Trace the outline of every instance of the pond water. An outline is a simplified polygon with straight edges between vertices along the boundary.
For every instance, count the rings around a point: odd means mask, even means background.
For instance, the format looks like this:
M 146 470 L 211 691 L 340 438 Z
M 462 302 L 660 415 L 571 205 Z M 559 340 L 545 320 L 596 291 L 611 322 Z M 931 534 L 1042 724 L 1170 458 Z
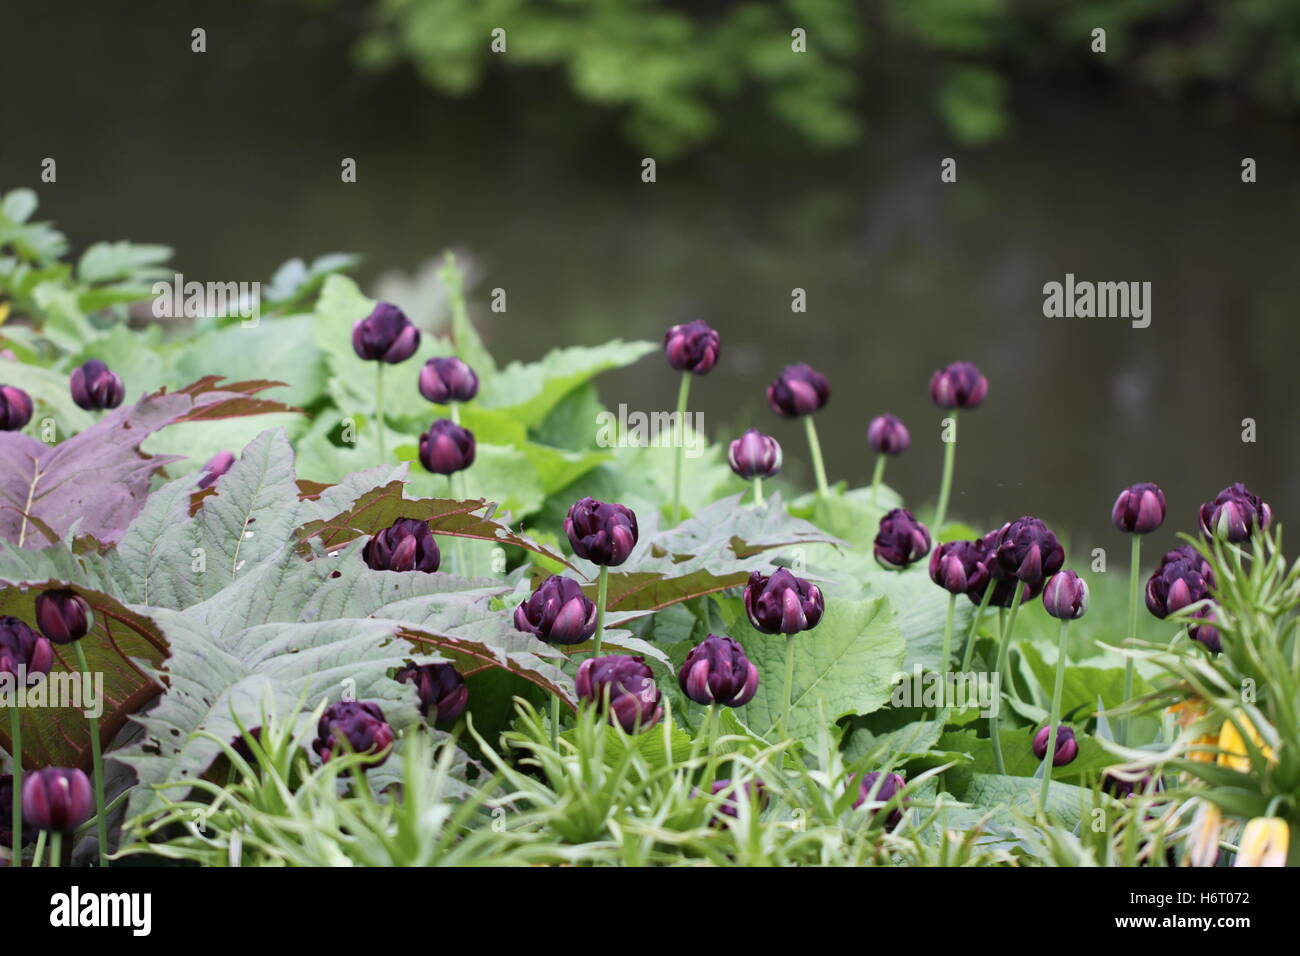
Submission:
M 785 443 L 789 474 L 810 482 L 801 428 L 768 412 L 762 390 L 786 361 L 806 360 L 830 376 L 834 397 L 818 422 L 831 477 L 866 483 L 873 464 L 862 433 L 871 415 L 893 410 L 911 426 L 914 447 L 886 475 L 914 502 L 934 499 L 941 460 L 939 414 L 926 397 L 930 371 L 956 358 L 977 362 L 992 382 L 987 405 L 963 418 L 953 512 L 982 526 L 1030 512 L 1072 531 L 1075 545 L 1125 546 L 1107 520 L 1116 490 L 1132 481 L 1155 480 L 1167 490 L 1171 517 L 1149 554 L 1192 525 L 1198 503 L 1238 479 L 1268 499 L 1283 522 L 1299 509 L 1295 231 L 1300 204 L 1295 128 L 1092 90 L 1017 88 L 1014 133 L 991 149 L 956 147 L 936 121 L 925 89 L 896 70 L 870 89 L 867 140 L 857 149 L 819 154 L 744 105 L 721 140 L 681 163 L 660 165 L 655 184 L 640 181 L 640 153 L 617 138 L 616 119 L 570 100 L 558 82 L 517 74 L 494 78 L 472 99 L 436 99 L 409 73 L 357 75 L 347 60 L 359 13 L 347 4 L 338 18 L 304 16 L 297 4 L 199 4 L 192 12 L 144 1 L 127 18 L 102 3 L 66 3 L 7 22 L 6 87 L 0 186 L 37 185 L 44 218 L 54 219 L 79 245 L 106 237 L 170 243 L 187 278 L 263 280 L 280 260 L 340 250 L 365 254 L 364 283 L 391 269 L 412 270 L 449 244 L 472 255 L 486 288 L 507 289 L 508 312 L 480 315 L 492 349 L 503 358 L 530 358 L 555 345 L 661 335 L 667 324 L 702 316 L 723 334 L 723 363 L 691 393 L 713 437 L 729 437 L 753 423 Z M 1044 318 L 1043 286 L 1070 273 L 1080 280 L 1151 282 L 1151 326 L 1137 330 L 1122 318 Z M 605 402 L 647 410 L 670 408 L 677 384 L 660 360 L 600 380 Z M 58 184 L 36 184 L 41 157 L 58 158 Z M 208 28 L 209 53 L 189 53 L 189 28 Z M 342 157 L 357 158 L 359 182 L 340 183 Z M 957 157 L 957 183 L 940 183 L 940 160 Z M 1260 182 L 1241 183 L 1240 161 L 1256 158 Z M 792 289 L 807 290 L 807 313 L 791 313 Z M 1256 422 L 1257 442 L 1242 442 L 1244 418 Z

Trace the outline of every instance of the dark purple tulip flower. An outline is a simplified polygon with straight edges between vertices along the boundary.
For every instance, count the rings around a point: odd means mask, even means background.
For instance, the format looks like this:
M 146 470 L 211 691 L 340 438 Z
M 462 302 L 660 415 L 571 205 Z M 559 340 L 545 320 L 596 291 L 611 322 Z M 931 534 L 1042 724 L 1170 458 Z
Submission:
M 1087 609 L 1089 594 L 1088 586 L 1073 570 L 1059 572 L 1048 579 L 1043 590 L 1043 602 L 1048 614 L 1061 620 L 1074 620 L 1083 616 Z
M 869 444 L 878 454 L 896 455 L 906 450 L 910 443 L 910 435 L 902 420 L 893 414 L 884 414 L 872 419 L 866 433 Z
M 1040 581 L 1035 583 L 1019 582 L 1015 578 L 1005 577 L 994 577 L 995 584 L 989 603 L 991 607 L 1009 608 L 1013 603 L 1016 584 L 1024 583 L 1021 600 L 1022 604 L 1027 604 L 1037 597 L 1043 587 L 1044 582 Z M 972 591 L 968 591 L 968 597 L 972 603 L 977 605 L 983 600 L 983 591 Z
M 1210 591 L 1215 585 L 1214 576 L 1207 562 L 1190 546 L 1184 545 L 1165 554 L 1160 564 L 1147 583 L 1145 597 L 1148 610 L 1159 619 L 1165 619 L 1169 615 L 1209 596 Z
M 50 640 L 35 631 L 19 618 L 4 615 L 0 619 L 0 673 L 12 674 L 16 679 L 25 676 L 26 682 L 30 684 L 40 675 L 49 674 L 53 661 L 53 652 Z
M 664 349 L 667 360 L 673 369 L 701 375 L 706 374 L 715 366 L 720 354 L 720 338 L 718 333 L 701 319 L 687 323 L 676 325 L 667 330 L 664 341 Z
M 937 546 L 931 556 L 929 571 L 932 581 L 953 594 L 973 593 L 978 594 L 977 601 L 981 598 L 989 580 L 988 555 L 982 541 L 948 541 Z
M 33 412 L 33 405 L 30 396 L 23 390 L 14 386 L 0 385 L 0 430 L 9 431 L 16 431 L 22 429 L 31 419 Z
M 859 795 L 853 806 L 859 808 L 870 799 L 874 803 L 886 804 L 905 788 L 906 782 L 902 776 L 896 773 L 887 773 L 880 771 L 873 771 L 861 775 L 859 782 Z M 907 801 L 904 801 L 890 811 L 885 823 L 886 829 L 892 830 L 902 823 L 904 808 Z M 868 811 L 873 817 L 881 807 L 873 807 Z M 874 798 L 871 794 L 875 788 Z
M 1216 625 L 1217 617 L 1213 606 L 1208 604 L 1193 612 L 1193 616 L 1204 623 L 1197 624 L 1189 629 L 1189 637 L 1201 644 L 1214 655 L 1222 651 L 1222 637 Z
M 715 796 L 730 788 L 732 791 L 717 805 L 717 815 L 710 822 L 711 826 L 720 827 L 726 825 L 722 817 L 738 818 L 740 802 L 757 798 L 760 806 L 766 803 L 767 795 L 766 789 L 760 780 L 750 780 L 734 788 L 730 779 L 725 778 L 716 780 L 710 785 L 710 794 Z M 699 791 L 695 790 L 692 796 L 699 796 Z
M 1073 730 L 1068 727 L 1058 725 L 1055 744 L 1055 751 L 1052 762 L 1053 766 L 1063 766 L 1069 764 L 1076 758 L 1079 748 Z M 1042 760 L 1046 755 L 1051 729 L 1049 725 L 1037 730 L 1032 742 L 1032 750 L 1037 759 Z
M 830 386 L 826 377 L 805 363 L 786 366 L 777 378 L 767 389 L 767 398 L 770 406 L 775 413 L 783 417 L 798 417 L 817 412 L 827 404 L 830 396 Z
M 1234 543 L 1239 543 L 1248 539 L 1256 528 L 1263 530 L 1269 527 L 1272 515 L 1270 506 L 1240 482 L 1224 489 L 1211 501 L 1201 506 L 1199 516 L 1201 528 L 1207 536 L 1218 536 Z
M 1123 490 L 1116 499 L 1112 511 L 1112 522 L 1118 530 L 1129 533 L 1146 534 L 1158 529 L 1162 524 L 1166 515 L 1166 504 L 1165 497 L 1161 489 L 1153 483 L 1137 483 Z
M 1159 791 L 1162 787 L 1162 781 L 1154 778 L 1148 774 L 1143 774 L 1136 780 L 1129 780 L 1108 770 L 1103 774 L 1101 785 L 1102 789 L 1120 800 L 1138 793 L 1146 793 L 1153 790 Z
M 1011 577 L 1040 588 L 1045 579 L 1060 570 L 1064 562 L 1064 551 L 1054 533 L 1039 519 L 1025 516 L 1009 524 L 1001 534 L 996 553 L 1000 576 Z
M 930 397 L 937 406 L 948 409 L 972 409 L 981 405 L 987 396 L 988 381 L 974 364 L 967 362 L 955 362 L 943 369 L 935 371 L 930 382 Z
M 742 707 L 754 697 L 759 683 L 758 669 L 748 659 L 741 644 L 727 636 L 710 635 L 689 652 L 678 673 L 679 683 L 684 694 L 693 701 L 706 706 L 716 703 L 731 707 Z
M 931 536 L 926 526 L 921 523 L 907 509 L 895 508 L 882 517 L 877 535 L 874 540 L 874 556 L 883 567 L 893 570 L 901 570 L 927 555 L 931 547 Z
M 438 474 L 449 475 L 469 468 L 475 460 L 476 446 L 474 435 L 468 430 L 447 419 L 441 419 L 434 422 L 426 433 L 421 434 L 419 441 L 419 459 L 426 470 Z
M 728 457 L 730 467 L 736 475 L 744 479 L 763 478 L 773 477 L 780 472 L 782 461 L 782 450 L 776 439 L 760 432 L 756 429 L 749 429 L 739 438 L 730 443 Z
M 597 612 L 594 602 L 587 598 L 578 583 L 561 575 L 552 575 L 542 582 L 529 598 L 519 603 L 514 615 L 514 626 L 520 631 L 532 634 L 549 643 L 568 645 L 582 643 L 595 633 Z
M 42 633 L 55 644 L 66 645 L 84 637 L 93 626 L 94 616 L 89 604 L 84 597 L 69 589 L 53 589 L 42 592 L 35 600 L 36 622 Z
M 124 396 L 124 386 L 120 377 L 114 373 L 99 359 L 91 359 L 73 371 L 70 377 L 70 389 L 74 402 L 84 410 L 102 410 L 116 408 L 121 404 Z
M 663 709 L 660 705 L 661 693 L 654 680 L 653 672 L 640 656 L 614 654 L 585 660 L 580 666 L 575 677 L 575 688 L 581 699 L 603 706 L 608 695 L 608 719 L 630 733 L 647 729 L 657 723 L 663 715 Z
M 431 573 L 438 570 L 440 563 L 440 551 L 433 535 L 425 521 L 413 518 L 402 518 L 372 537 L 363 548 L 362 557 L 367 566 L 374 570 L 402 572 L 417 571 Z
M 395 739 L 393 731 L 379 706 L 373 702 L 343 701 L 331 705 L 324 711 L 318 723 L 318 736 L 311 746 L 324 763 L 337 752 L 351 750 L 355 752 L 382 756 L 378 763 L 384 762 Z
M 79 769 L 47 767 L 25 775 L 22 796 L 22 816 L 26 824 L 36 829 L 70 834 L 89 820 L 94 811 L 94 798 L 89 777 Z
M 597 565 L 615 567 L 624 563 L 637 543 L 639 531 L 635 514 L 622 504 L 602 502 L 588 496 L 572 504 L 564 522 L 564 529 L 575 554 Z
M 364 360 L 395 364 L 406 360 L 418 349 L 420 342 L 420 332 L 397 306 L 382 302 L 377 304 L 369 316 L 356 322 L 353 327 L 352 342 L 356 354 Z
M 467 707 L 469 692 L 462 675 L 450 663 L 440 662 L 421 666 L 408 666 L 398 671 L 394 678 L 400 682 L 411 683 L 416 687 L 422 713 L 430 723 L 451 723 L 458 719 Z
M 14 847 L 12 827 L 13 821 L 12 807 L 13 803 L 13 777 L 9 774 L 0 774 L 0 846 L 9 847 Z M 35 837 L 35 831 L 23 817 L 22 824 L 22 831 L 20 835 L 20 846 L 31 842 Z
M 206 463 L 202 471 L 198 484 L 199 489 L 205 489 L 211 486 L 230 469 L 236 460 L 234 455 L 228 451 L 220 451 Z
M 823 597 L 818 587 L 782 568 L 768 577 L 757 571 L 752 572 L 744 591 L 744 605 L 751 624 L 759 631 L 770 634 L 792 634 L 815 627 L 821 619 L 824 609 Z
M 451 357 L 436 357 L 428 360 L 419 374 L 418 387 L 421 394 L 425 399 L 436 404 L 447 404 L 451 402 L 467 402 L 475 397 L 479 388 L 479 380 L 473 369 L 459 358 Z

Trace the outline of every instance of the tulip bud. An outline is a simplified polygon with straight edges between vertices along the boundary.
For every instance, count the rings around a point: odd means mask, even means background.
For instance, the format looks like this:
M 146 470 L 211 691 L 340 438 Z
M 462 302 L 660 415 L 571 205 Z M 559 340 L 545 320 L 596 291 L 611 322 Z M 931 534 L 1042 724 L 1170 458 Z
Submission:
M 1247 540 L 1256 529 L 1262 530 L 1267 529 L 1271 521 L 1271 509 L 1268 504 L 1248 490 L 1244 484 L 1237 483 L 1224 489 L 1211 501 L 1201 506 L 1199 516 L 1201 528 L 1207 536 L 1216 536 L 1237 544 Z
M 663 715 L 663 709 L 660 705 L 661 693 L 654 680 L 653 672 L 640 656 L 614 654 L 585 660 L 580 666 L 575 677 L 575 687 L 579 698 L 604 707 L 608 696 L 608 720 L 619 725 L 628 733 L 645 730 L 657 723 Z
M 896 773 L 887 773 L 880 771 L 873 771 L 861 775 L 859 783 L 859 796 L 852 806 L 857 809 L 870 800 L 875 805 L 867 810 L 873 817 L 882 806 L 895 798 L 906 787 L 906 782 L 902 776 Z M 902 822 L 904 809 L 908 801 L 904 800 L 889 813 L 885 823 L 886 829 L 893 830 Z
M 114 373 L 100 360 L 91 359 L 73 371 L 70 377 L 70 389 L 74 402 L 84 410 L 102 410 L 116 408 L 121 404 L 124 396 L 124 386 L 120 377 Z
M 398 671 L 394 678 L 400 682 L 411 683 L 416 687 L 422 713 L 430 723 L 450 724 L 458 719 L 467 707 L 469 693 L 463 677 L 452 664 L 441 662 L 422 666 L 409 666 Z
M 775 413 L 783 417 L 799 417 L 818 411 L 826 405 L 830 396 L 830 387 L 827 378 L 804 362 L 785 367 L 779 376 L 767 389 L 767 398 L 770 406 Z
M 15 431 L 20 430 L 30 421 L 33 411 L 32 401 L 29 395 L 21 389 L 14 386 L 0 385 L 0 430 L 7 431 Z
M 1129 533 L 1146 534 L 1158 529 L 1162 524 L 1166 515 L 1166 503 L 1164 494 L 1158 486 L 1152 483 L 1138 483 L 1122 491 L 1117 498 L 1112 509 L 1112 522 L 1118 530 Z
M 1159 619 L 1164 619 L 1171 614 L 1207 597 L 1215 584 L 1213 573 L 1208 564 L 1191 546 L 1184 545 L 1165 554 L 1160 564 L 1147 583 L 1145 597 L 1148 610 Z
M 466 402 L 472 400 L 478 392 L 479 380 L 473 369 L 459 358 L 449 357 L 436 357 L 428 360 L 421 370 L 418 380 L 419 391 L 425 399 L 436 404 L 447 404 L 451 402 Z
M 1039 519 L 1025 516 L 1009 524 L 1002 532 L 996 549 L 998 567 L 1002 576 L 1012 577 L 1041 589 L 1044 580 L 1060 570 L 1064 561 L 1064 551 L 1054 533 Z
M 1074 620 L 1083 616 L 1087 609 L 1089 590 L 1087 584 L 1072 569 L 1057 573 L 1047 580 L 1043 593 L 1044 606 L 1048 614 L 1061 620 Z
M 0 846 L 13 848 L 14 844 L 12 827 L 13 821 L 13 777 L 9 774 L 0 774 Z M 19 847 L 28 843 L 35 837 L 35 831 L 23 816 L 19 843 Z
M 1136 793 L 1143 793 L 1160 789 L 1160 782 L 1147 774 L 1141 774 L 1135 779 L 1130 779 L 1108 770 L 1103 773 L 1100 788 L 1118 799 L 1123 799 L 1131 796 Z
M 624 564 L 638 541 L 638 526 L 635 514 L 622 504 L 601 502 L 586 496 L 572 505 L 564 522 L 564 529 L 575 554 L 595 564 L 613 567 Z
M 710 822 L 710 826 L 721 827 L 726 825 L 723 817 L 738 818 L 740 804 L 757 798 L 760 806 L 766 803 L 767 797 L 766 789 L 760 780 L 749 780 L 734 788 L 731 779 L 716 779 L 710 786 L 710 794 L 716 796 L 724 791 L 731 790 L 717 805 L 716 815 Z M 691 796 L 699 796 L 699 790 L 693 790 Z
M 866 433 L 869 444 L 879 454 L 897 455 L 906 450 L 910 443 L 910 435 L 905 425 L 895 414 L 884 414 L 872 419 Z
M 440 552 L 433 535 L 425 521 L 413 518 L 402 518 L 372 537 L 363 548 L 362 559 L 371 570 L 403 572 L 418 571 L 429 573 L 437 571 L 440 564 Z
M 94 812 L 94 799 L 90 780 L 84 772 L 78 769 L 47 767 L 25 775 L 22 796 L 22 816 L 25 823 L 36 829 L 70 834 L 88 821 Z
M 1255 817 L 1248 822 L 1242 831 L 1234 867 L 1287 867 L 1291 827 L 1287 820 L 1279 817 Z
M 331 705 L 324 711 L 318 723 L 318 736 L 311 746 L 324 763 L 340 750 L 381 756 L 376 765 L 384 762 L 395 739 L 393 731 L 379 706 L 373 702 L 343 701 Z
M 25 678 L 27 684 L 32 684 L 40 675 L 49 674 L 53 661 L 53 650 L 49 640 L 36 632 L 20 619 L 10 616 L 0 616 L 0 674 L 7 673 L 20 680 Z
M 953 541 L 939 544 L 932 553 L 929 568 L 931 579 L 937 584 L 953 594 L 974 593 L 981 599 L 989 579 L 988 558 L 987 552 L 981 541 Z
M 230 451 L 220 451 L 204 465 L 198 484 L 199 489 L 206 489 L 212 485 L 231 468 L 235 461 L 235 457 Z
M 1040 581 L 1035 583 L 1021 582 L 1014 578 L 1007 577 L 995 578 L 995 585 L 988 604 L 993 607 L 1008 608 L 1012 605 L 1017 584 L 1023 584 L 1021 603 L 1026 604 L 1035 599 L 1042 590 L 1044 582 Z M 977 605 L 983 600 L 983 592 L 969 591 L 968 597 L 972 603 Z
M 775 438 L 764 434 L 755 429 L 748 429 L 740 438 L 730 442 L 728 458 L 731 468 L 736 475 L 744 479 L 763 478 L 773 477 L 780 472 L 782 461 L 781 447 Z
M 469 468 L 475 460 L 476 446 L 474 435 L 468 430 L 447 419 L 434 421 L 427 433 L 420 434 L 419 443 L 419 459 L 426 470 L 436 474 L 450 475 Z
M 735 640 L 727 636 L 710 635 L 689 652 L 678 673 L 679 683 L 684 694 L 693 701 L 706 706 L 716 703 L 731 707 L 742 707 L 754 697 L 759 681 L 758 669 L 746 657 L 743 647 Z
M 1052 762 L 1053 766 L 1063 766 L 1069 764 L 1076 758 L 1079 748 L 1074 732 L 1071 728 L 1064 726 L 1058 726 L 1056 735 L 1055 750 Z M 1040 729 L 1035 735 L 1032 742 L 1032 750 L 1037 759 L 1042 760 L 1046 755 L 1051 729 L 1049 725 Z
M 1217 618 L 1213 605 L 1206 604 L 1192 613 L 1197 619 L 1207 622 L 1190 627 L 1188 634 L 1191 639 L 1201 644 L 1214 655 L 1222 651 L 1222 638 L 1218 629 L 1215 625 Z
M 974 364 L 967 362 L 957 362 L 933 373 L 930 385 L 930 397 L 937 406 L 948 409 L 972 409 L 982 404 L 986 397 L 988 388 L 988 381 Z
M 901 570 L 930 553 L 931 539 L 928 529 L 906 509 L 896 508 L 884 515 L 880 521 L 878 533 L 874 540 L 874 554 L 877 561 L 886 569 Z
M 757 571 L 752 572 L 744 591 L 744 603 L 748 618 L 755 629 L 768 634 L 792 634 L 814 628 L 821 619 L 824 609 L 823 597 L 818 587 L 782 568 L 768 577 Z
M 514 619 L 516 629 L 536 636 L 546 642 L 565 645 L 578 644 L 590 638 L 595 633 L 597 612 L 594 602 L 587 598 L 578 583 L 562 575 L 552 575 L 542 582 L 528 599 L 521 602 L 516 609 Z
M 400 363 L 410 357 L 418 349 L 420 342 L 420 332 L 397 306 L 382 302 L 377 304 L 369 316 L 356 322 L 353 327 L 352 342 L 356 354 L 364 360 L 380 361 L 390 364 Z
M 35 600 L 36 620 L 41 632 L 55 644 L 64 645 L 80 639 L 88 633 L 94 622 L 93 613 L 87 600 L 71 589 L 55 589 L 42 592 Z
M 720 355 L 720 338 L 718 333 L 702 320 L 696 320 L 688 323 L 676 325 L 667 330 L 664 341 L 665 354 L 672 369 L 701 375 L 706 374 L 713 369 Z

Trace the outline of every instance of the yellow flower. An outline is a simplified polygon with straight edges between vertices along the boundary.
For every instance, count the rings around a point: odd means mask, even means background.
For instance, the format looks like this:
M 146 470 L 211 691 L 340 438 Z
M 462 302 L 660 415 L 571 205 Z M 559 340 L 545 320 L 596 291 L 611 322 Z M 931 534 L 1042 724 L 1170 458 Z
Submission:
M 1273 817 L 1259 817 L 1248 822 L 1242 833 L 1235 867 L 1282 867 L 1286 865 L 1289 842 L 1289 825 L 1284 819 Z
M 1245 773 L 1250 771 L 1251 765 L 1248 751 L 1244 740 L 1232 720 L 1226 720 L 1222 726 L 1218 741 L 1219 753 L 1217 759 L 1217 764 Z M 1268 762 L 1275 763 L 1276 759 L 1272 748 L 1265 744 L 1257 729 L 1243 711 L 1239 711 L 1234 715 L 1238 723 L 1244 726 L 1254 747 L 1260 751 Z
M 1178 726 L 1184 730 L 1205 716 L 1206 712 L 1204 702 L 1195 696 L 1166 707 L 1165 713 L 1174 720 Z M 1188 759 L 1199 762 L 1213 763 L 1215 759 L 1214 749 L 1219 741 L 1215 734 L 1207 734 L 1192 740 L 1186 753 Z
M 1191 846 L 1183 861 L 1184 865 L 1196 867 L 1213 867 L 1218 857 L 1220 835 L 1223 819 L 1219 806 L 1203 800 L 1199 805 L 1191 827 Z

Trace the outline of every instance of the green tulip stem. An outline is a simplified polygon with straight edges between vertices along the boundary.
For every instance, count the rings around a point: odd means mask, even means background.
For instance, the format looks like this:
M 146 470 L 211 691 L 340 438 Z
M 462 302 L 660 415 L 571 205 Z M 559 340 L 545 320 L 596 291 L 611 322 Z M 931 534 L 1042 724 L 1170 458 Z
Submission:
M 932 527 L 936 536 L 942 533 L 943 528 L 948 508 L 955 461 L 955 452 L 957 440 L 957 427 L 958 417 L 956 409 L 951 411 L 952 430 L 951 441 L 945 443 L 944 459 L 939 499 Z
M 1017 615 L 1024 594 L 1024 581 L 1017 581 L 1010 608 L 1000 637 L 996 668 L 996 672 L 999 676 L 999 697 L 994 714 L 990 718 L 990 733 L 998 774 L 1005 775 L 1006 771 L 999 734 L 1000 713 L 1002 706 L 1000 697 L 1002 689 L 1007 683 L 1007 670 L 1009 655 L 1010 642 Z
M 823 498 L 828 495 L 828 488 L 823 458 L 813 416 L 809 414 L 804 416 L 804 423 L 818 489 L 818 495 Z
M 560 713 L 560 700 L 558 694 L 552 693 L 551 697 L 550 718 L 550 741 L 552 749 L 558 754 L 559 750 L 558 744 Z
M 609 569 L 607 565 L 601 565 L 598 578 L 596 607 L 597 613 L 596 628 L 593 641 L 593 657 L 600 656 L 608 588 L 608 579 Z
M 1057 726 L 1060 720 L 1065 669 L 1068 620 L 1061 620 L 1058 642 L 1058 656 L 1050 715 L 1049 732 L 1046 753 L 1044 759 L 1040 792 L 1040 805 L 1046 812 L 1054 762 L 1057 733 Z
M 686 414 L 692 375 L 689 371 L 683 371 L 679 389 L 675 423 L 677 428 L 676 443 L 676 455 L 674 467 L 672 508 L 672 521 L 675 526 L 681 520 L 681 499 L 686 439 Z
M 755 507 L 761 507 L 763 504 L 762 481 L 762 476 L 756 476 L 753 478 L 754 500 Z
M 982 618 L 990 602 L 997 583 L 991 576 L 978 606 L 969 630 L 961 668 L 963 673 L 968 672 L 973 658 L 973 652 Z
M 384 375 L 384 362 L 379 360 L 376 364 L 377 369 L 376 378 L 376 411 L 375 420 L 377 432 L 380 463 L 386 463 L 386 452 L 384 406 L 384 393 L 383 389 Z
M 784 688 L 782 716 L 778 725 L 778 740 L 783 741 L 789 739 L 788 732 L 788 721 L 792 705 L 792 693 L 795 655 L 794 653 L 795 635 L 786 635 Z
M 108 845 L 107 822 L 105 807 L 104 776 L 98 717 L 88 717 L 92 753 L 99 863 L 101 868 L 107 866 Z M 80 671 L 89 679 L 91 674 L 80 639 L 72 644 Z
M 874 469 L 871 488 L 870 503 L 873 507 L 877 504 L 878 489 L 884 474 L 887 459 L 887 455 L 879 454 Z
M 704 733 L 707 761 L 702 784 L 712 784 L 716 769 L 717 761 L 715 751 L 720 731 L 720 725 L 721 705 L 715 702 L 708 706 L 706 718 L 704 722 Z
M 952 642 L 954 627 L 955 609 L 957 594 L 950 594 L 948 605 L 942 648 L 941 667 L 941 672 L 944 676 L 946 685 L 946 678 L 950 669 Z
M 55 831 L 51 831 L 49 840 L 50 848 L 50 867 L 61 867 L 62 857 L 62 833 Z
M 1133 534 L 1131 548 L 1130 587 L 1127 636 L 1131 639 L 1136 637 L 1139 594 L 1141 535 Z M 1133 697 L 1135 662 L 1130 656 L 1126 661 L 1123 691 L 1123 698 L 1126 703 Z M 1117 731 L 1118 742 L 1122 745 L 1128 745 L 1129 729 L 1129 717 L 1124 717 L 1119 721 Z
M 20 709 L 16 706 L 10 706 L 12 780 L 13 788 L 12 810 L 13 820 L 12 839 L 13 847 L 11 866 L 15 868 L 21 867 L 22 857 L 21 843 L 22 823 L 22 790 L 23 782 L 22 747 Z
M 43 830 L 38 833 L 37 841 L 35 847 L 33 862 L 33 867 L 40 867 L 43 859 L 47 837 L 47 832 Z

